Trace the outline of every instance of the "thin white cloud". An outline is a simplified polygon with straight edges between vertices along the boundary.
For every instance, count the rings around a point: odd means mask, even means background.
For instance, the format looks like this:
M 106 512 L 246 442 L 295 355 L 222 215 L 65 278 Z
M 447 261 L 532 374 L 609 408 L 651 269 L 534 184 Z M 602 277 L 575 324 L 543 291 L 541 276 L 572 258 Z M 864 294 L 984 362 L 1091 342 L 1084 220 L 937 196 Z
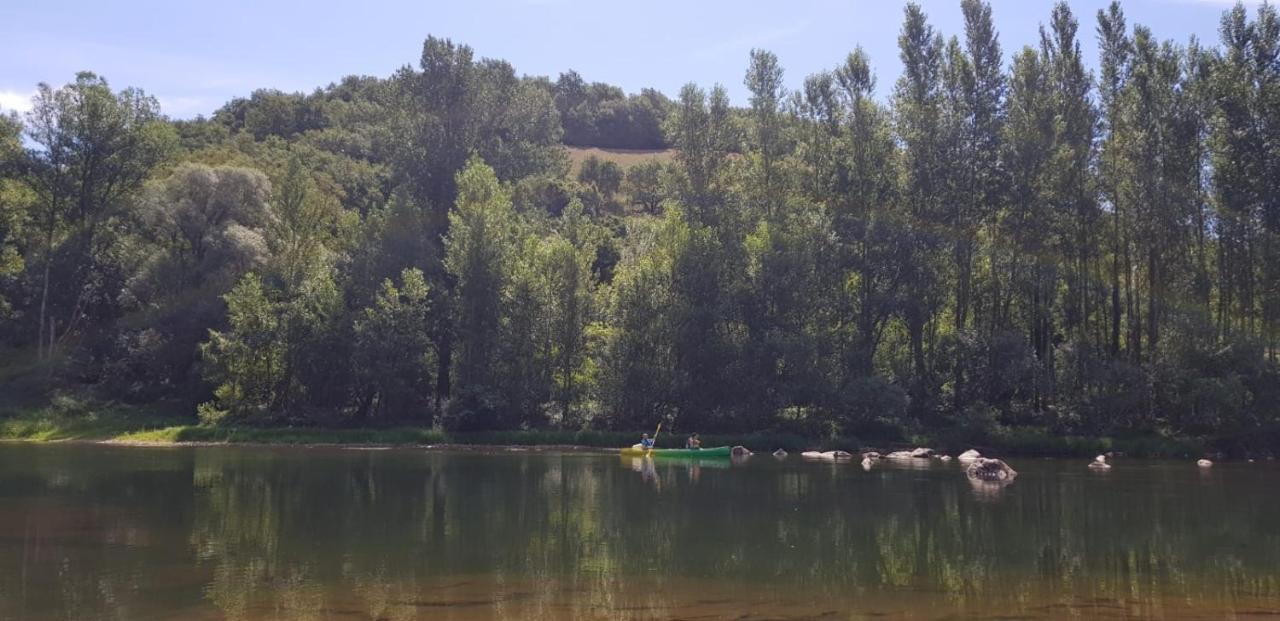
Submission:
M 802 33 L 808 26 L 808 22 L 798 22 L 790 25 L 759 32 L 747 33 L 697 49 L 693 50 L 691 54 L 694 58 L 707 59 L 734 54 L 746 55 L 750 49 L 764 47 L 776 42 L 794 37 Z
M 157 99 L 160 104 L 161 112 L 173 118 L 190 118 L 200 114 L 207 115 L 222 104 L 216 103 L 209 98 L 196 96 L 182 96 L 156 95 Z
M 247 66 L 241 59 L 210 57 L 169 50 L 152 50 L 140 45 L 125 45 L 71 39 L 58 34 L 24 33 L 14 43 L 15 48 L 28 50 L 33 61 L 28 71 L 56 88 L 72 80 L 78 70 L 91 70 L 108 79 L 113 88 L 138 87 L 159 99 L 163 113 L 175 118 L 187 118 L 200 114 L 209 114 L 233 95 L 246 95 L 255 88 L 272 87 L 287 90 L 308 90 L 311 86 L 293 76 L 277 75 L 256 64 Z M 8 107 L 5 100 L 0 99 L 0 107 Z
M 0 89 L 0 111 L 7 112 L 13 111 L 22 112 L 28 111 L 31 107 L 31 98 L 34 93 L 11 90 Z
M 1166 2 L 1180 4 L 1186 4 L 1207 5 L 1228 8 L 1236 4 L 1238 0 L 1165 0 Z M 1265 0 L 1242 0 L 1246 6 L 1257 6 L 1262 4 Z

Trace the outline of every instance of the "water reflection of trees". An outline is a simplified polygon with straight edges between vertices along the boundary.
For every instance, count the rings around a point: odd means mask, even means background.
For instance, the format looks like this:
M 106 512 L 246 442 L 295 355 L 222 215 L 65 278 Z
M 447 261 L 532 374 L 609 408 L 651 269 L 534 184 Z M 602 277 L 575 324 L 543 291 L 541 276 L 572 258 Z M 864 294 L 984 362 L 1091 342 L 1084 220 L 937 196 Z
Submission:
M 197 477 L 212 471 L 206 505 L 198 507 L 194 542 L 204 551 L 235 545 L 207 558 L 235 567 L 214 575 L 241 578 L 225 589 L 275 601 L 294 591 L 280 576 L 329 585 L 328 594 L 350 591 L 370 617 L 412 618 L 427 604 L 441 604 L 442 619 L 477 602 L 542 618 L 570 618 L 569 600 L 579 612 L 681 605 L 664 594 L 687 592 L 688 581 L 743 586 L 738 596 L 764 586 L 783 593 L 786 586 L 847 603 L 851 594 L 903 589 L 935 593 L 938 606 L 989 605 L 1061 599 L 1124 600 L 1148 615 L 1167 591 L 1191 600 L 1218 601 L 1228 594 L 1261 597 L 1280 593 L 1268 563 L 1275 559 L 1277 538 L 1248 509 L 1219 511 L 1211 521 L 1202 507 L 1238 505 L 1221 486 L 1186 489 L 1184 477 L 1160 477 L 1117 488 L 1082 477 L 1025 477 L 1002 497 L 977 499 L 962 480 L 889 470 L 870 475 L 843 468 L 707 469 L 695 480 L 684 465 L 656 464 L 661 490 L 617 464 L 585 457 L 371 455 L 319 463 L 279 460 L 266 467 L 197 462 Z M 1270 533 L 1270 549 L 1221 548 L 1234 532 Z M 467 577 L 482 586 L 449 594 L 450 579 Z M 246 510 L 246 499 L 271 507 Z M 1217 543 L 1188 535 L 1193 532 L 1219 539 Z M 631 587 L 646 583 L 654 595 Z
M 5 488 L 4 493 L 90 499 L 94 518 L 83 535 L 99 547 L 77 554 L 70 543 L 47 536 L 34 543 L 44 551 L 21 566 L 0 564 L 0 617 L 9 618 L 19 570 L 33 571 L 62 590 L 44 596 L 60 606 L 49 618 L 103 618 L 101 610 L 142 610 L 159 605 L 155 588 L 172 571 L 168 608 L 230 619 L 467 619 L 504 617 L 554 619 L 680 616 L 692 608 L 710 614 L 744 606 L 872 607 L 876 602 L 923 614 L 929 609 L 1018 610 L 1064 606 L 1087 618 L 1096 607 L 1120 607 L 1139 615 L 1164 616 L 1168 604 L 1212 607 L 1279 597 L 1280 511 L 1274 498 L 1257 495 L 1265 482 L 1240 475 L 1201 485 L 1194 474 L 1156 468 L 1103 478 L 1049 472 L 1049 466 L 1025 466 L 1016 484 L 993 496 L 977 496 L 958 472 L 936 472 L 764 463 L 743 468 L 701 467 L 696 479 L 684 464 L 655 464 L 661 488 L 617 460 L 575 455 L 448 455 L 411 452 L 270 452 L 209 450 L 159 456 L 170 465 L 147 472 L 64 464 Z

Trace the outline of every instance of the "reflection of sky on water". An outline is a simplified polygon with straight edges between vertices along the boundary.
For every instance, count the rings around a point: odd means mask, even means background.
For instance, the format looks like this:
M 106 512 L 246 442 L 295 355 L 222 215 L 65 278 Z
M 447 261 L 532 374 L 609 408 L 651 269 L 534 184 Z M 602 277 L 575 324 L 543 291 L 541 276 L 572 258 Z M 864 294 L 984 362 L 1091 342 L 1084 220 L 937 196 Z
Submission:
M 824 464 L 763 456 L 735 466 L 727 460 L 647 460 L 583 454 L 447 454 L 410 451 L 267 451 L 231 448 L 162 450 L 0 446 L 0 619 L 51 619 L 543 619 L 818 618 L 824 613 L 930 618 L 959 611 L 975 616 L 1210 618 L 1257 613 L 1280 598 L 1280 503 L 1271 491 L 1280 472 L 1274 465 L 1218 464 L 1208 473 L 1186 464 L 1123 461 L 1101 478 L 1077 461 L 1014 461 L 1020 475 L 1013 485 L 970 484 L 956 464 L 878 462 L 867 472 L 856 463 Z

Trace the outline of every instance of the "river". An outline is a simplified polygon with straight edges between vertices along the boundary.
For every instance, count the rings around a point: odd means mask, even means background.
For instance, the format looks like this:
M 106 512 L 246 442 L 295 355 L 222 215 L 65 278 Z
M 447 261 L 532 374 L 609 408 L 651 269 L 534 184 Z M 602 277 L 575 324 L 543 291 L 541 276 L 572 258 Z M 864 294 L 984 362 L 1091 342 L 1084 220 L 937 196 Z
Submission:
M 1 444 L 0 449 L 0 619 L 45 620 L 563 620 L 967 619 L 1146 618 L 1169 619 L 1280 618 L 1280 467 L 1273 462 L 1223 463 L 1202 470 L 1189 461 L 1116 460 L 1110 472 L 1092 472 L 1079 460 L 1010 459 L 1020 474 L 1010 486 L 972 485 L 955 462 L 925 461 L 912 465 L 823 464 L 758 455 L 744 463 L 630 460 L 603 454 L 226 447 L 141 448 L 94 445 Z

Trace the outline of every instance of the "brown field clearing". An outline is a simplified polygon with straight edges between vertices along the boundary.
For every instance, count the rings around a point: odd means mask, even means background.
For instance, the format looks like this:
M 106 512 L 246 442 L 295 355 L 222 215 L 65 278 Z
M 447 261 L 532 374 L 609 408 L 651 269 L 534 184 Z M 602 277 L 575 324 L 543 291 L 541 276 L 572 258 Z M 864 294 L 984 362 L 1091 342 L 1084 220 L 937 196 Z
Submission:
M 583 160 L 592 155 L 602 160 L 611 161 L 615 163 L 625 170 L 641 162 L 652 159 L 659 159 L 665 161 L 672 159 L 675 154 L 675 149 L 657 150 L 605 149 L 594 147 L 567 147 L 572 165 L 572 171 L 575 176 Z

